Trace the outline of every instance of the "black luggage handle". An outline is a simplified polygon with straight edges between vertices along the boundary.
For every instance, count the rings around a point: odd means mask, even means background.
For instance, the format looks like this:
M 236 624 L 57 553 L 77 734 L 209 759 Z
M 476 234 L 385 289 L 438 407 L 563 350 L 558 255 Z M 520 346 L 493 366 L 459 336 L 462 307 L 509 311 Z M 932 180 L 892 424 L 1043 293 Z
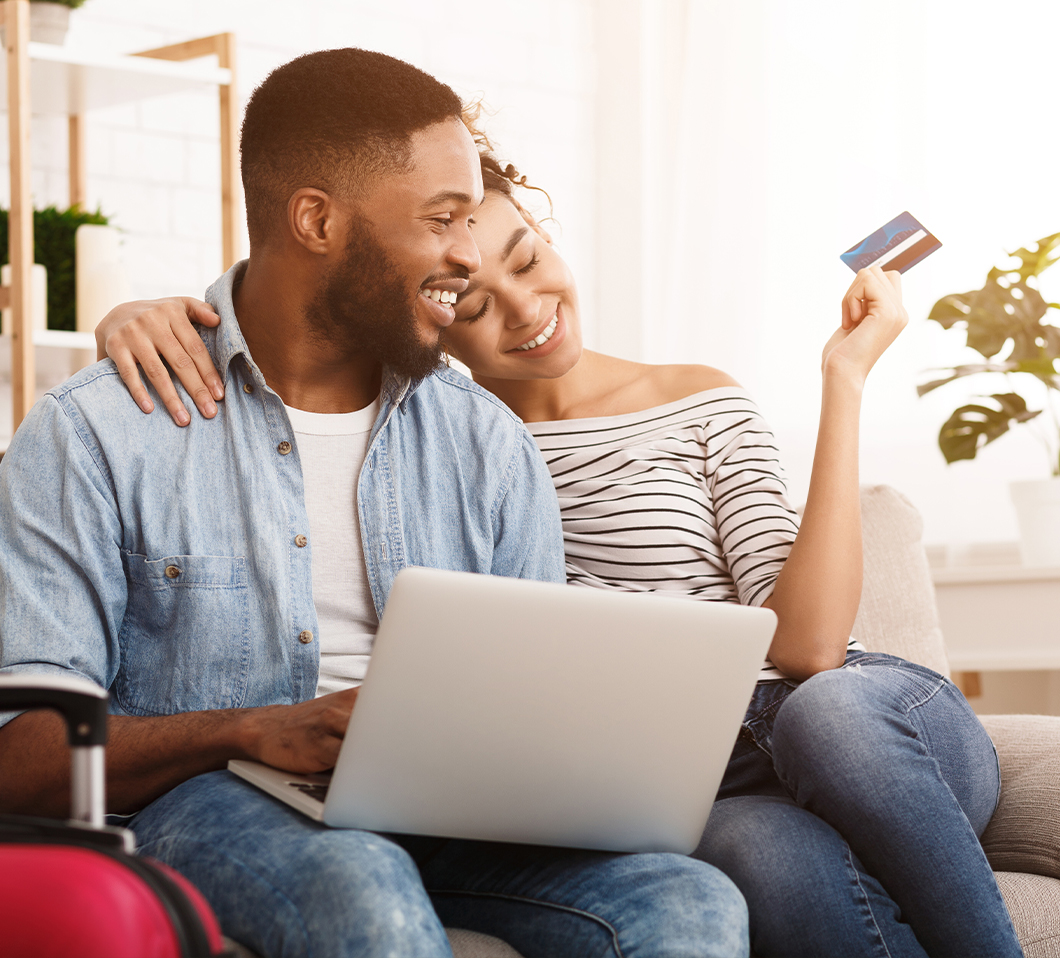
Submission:
M 71 752 L 72 785 L 71 818 L 99 827 L 104 824 L 105 798 L 104 750 L 107 734 L 107 691 L 85 679 L 55 675 L 9 673 L 0 675 L 0 710 L 48 707 L 59 711 L 65 719 Z

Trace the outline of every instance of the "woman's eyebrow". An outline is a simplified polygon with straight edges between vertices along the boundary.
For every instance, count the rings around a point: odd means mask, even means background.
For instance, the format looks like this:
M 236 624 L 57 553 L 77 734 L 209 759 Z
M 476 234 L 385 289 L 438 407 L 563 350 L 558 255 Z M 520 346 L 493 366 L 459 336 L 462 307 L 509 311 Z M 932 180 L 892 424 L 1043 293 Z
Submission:
M 521 240 L 529 231 L 528 227 L 522 226 L 513 231 L 502 251 L 502 261 L 507 259 Z

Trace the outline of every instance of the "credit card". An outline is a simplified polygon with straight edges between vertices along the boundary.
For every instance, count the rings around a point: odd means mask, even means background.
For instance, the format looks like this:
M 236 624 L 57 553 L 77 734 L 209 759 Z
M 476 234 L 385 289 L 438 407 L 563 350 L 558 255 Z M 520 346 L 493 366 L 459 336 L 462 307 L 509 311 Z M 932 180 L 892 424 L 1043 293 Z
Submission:
M 904 272 L 941 247 L 942 243 L 908 212 L 903 212 L 840 256 L 841 260 L 855 272 L 876 264 L 883 269 Z

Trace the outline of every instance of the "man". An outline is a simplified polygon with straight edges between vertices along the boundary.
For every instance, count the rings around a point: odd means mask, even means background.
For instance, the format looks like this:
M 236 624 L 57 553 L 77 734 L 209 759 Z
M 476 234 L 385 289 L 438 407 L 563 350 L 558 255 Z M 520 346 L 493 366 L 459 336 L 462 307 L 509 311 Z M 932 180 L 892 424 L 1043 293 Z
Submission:
M 401 61 L 361 50 L 335 50 L 303 56 L 271 73 L 248 103 L 241 146 L 252 255 L 212 285 L 207 297 L 222 319 L 204 338 L 230 397 L 216 418 L 177 431 L 161 417 L 127 413 L 124 387 L 111 363 L 88 367 L 39 403 L 18 432 L 0 469 L 0 638 L 4 671 L 81 674 L 112 692 L 108 784 L 112 812 L 127 814 L 143 850 L 181 870 L 205 892 L 227 933 L 262 954 L 427 955 L 449 953 L 441 922 L 497 933 L 528 953 L 731 954 L 747 949 L 743 901 L 721 873 L 676 855 L 621 856 L 325 829 L 221 770 L 230 758 L 253 758 L 290 771 L 319 771 L 333 765 L 370 652 L 371 636 L 397 571 L 412 564 L 563 581 L 562 545 L 553 487 L 528 433 L 501 404 L 462 377 L 438 368 L 438 333 L 454 318 L 451 304 L 480 262 L 469 228 L 483 192 L 475 146 L 459 119 L 460 101 L 450 89 Z M 62 816 L 68 787 L 64 737 L 55 716 L 31 711 L 0 728 L 0 808 Z

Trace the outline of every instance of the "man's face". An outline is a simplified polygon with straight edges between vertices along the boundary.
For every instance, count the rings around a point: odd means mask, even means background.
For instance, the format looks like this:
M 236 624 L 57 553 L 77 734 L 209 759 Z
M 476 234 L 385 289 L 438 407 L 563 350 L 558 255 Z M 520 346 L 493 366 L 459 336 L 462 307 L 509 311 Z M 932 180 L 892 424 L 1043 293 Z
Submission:
M 366 352 L 402 373 L 415 377 L 426 375 L 438 364 L 440 332 L 453 321 L 456 295 L 466 288 L 469 275 L 480 267 L 479 253 L 469 230 L 473 213 L 483 199 L 480 165 L 475 145 L 463 124 L 454 119 L 424 129 L 411 138 L 412 170 L 379 177 L 368 195 L 355 202 L 347 219 L 348 236 L 344 256 L 329 271 L 307 317 L 323 338 Z

